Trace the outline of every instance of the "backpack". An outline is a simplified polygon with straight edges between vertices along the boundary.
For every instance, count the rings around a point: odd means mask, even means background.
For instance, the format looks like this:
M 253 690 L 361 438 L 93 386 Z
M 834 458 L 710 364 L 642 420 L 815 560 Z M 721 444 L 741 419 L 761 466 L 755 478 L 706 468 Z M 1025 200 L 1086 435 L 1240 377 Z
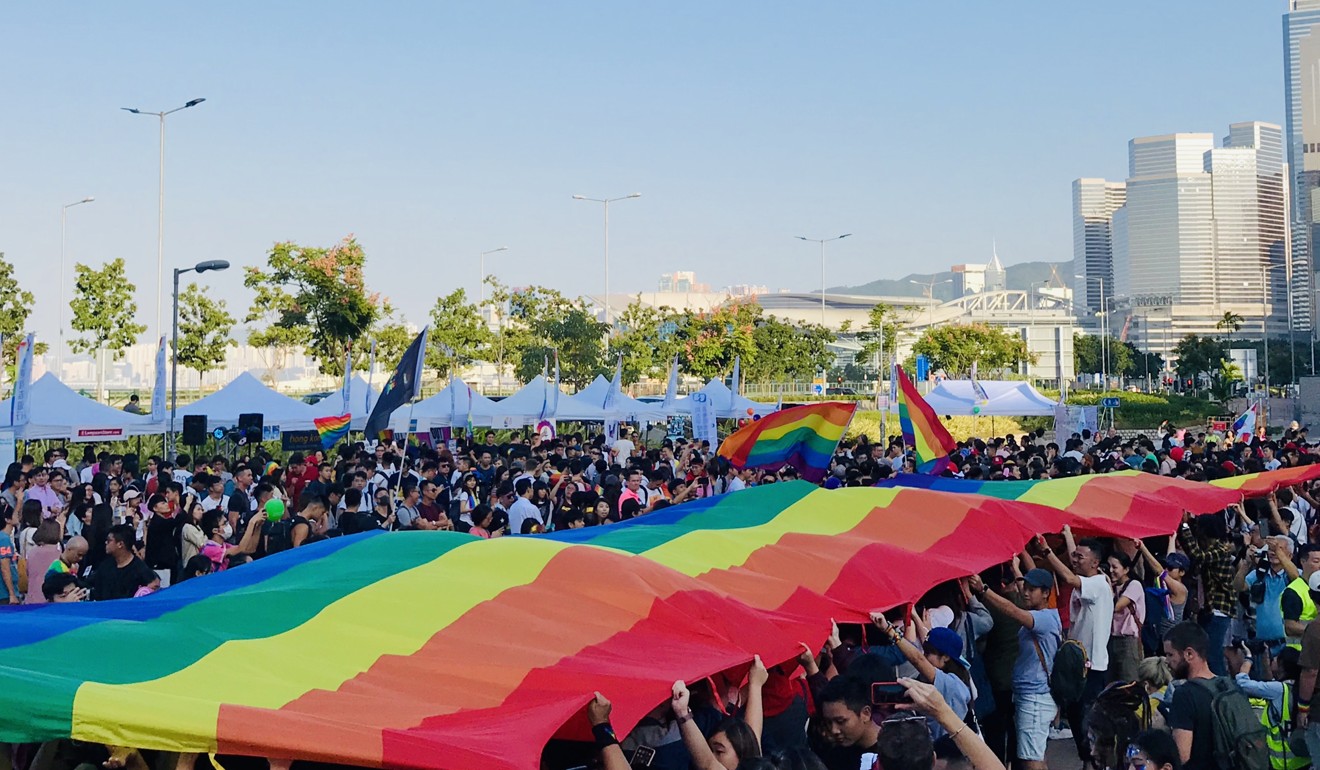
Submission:
M 266 551 L 267 555 L 273 554 L 292 549 L 292 533 L 294 525 L 290 517 L 287 516 L 270 525 L 266 535 Z
M 1233 680 L 1226 677 L 1218 676 L 1211 679 L 1193 679 L 1189 680 L 1208 691 L 1211 696 L 1211 715 L 1214 732 L 1214 758 L 1219 770 L 1270 770 L 1271 765 L 1267 743 L 1267 730 L 1252 707 L 1249 700 Z
M 1079 640 L 1063 639 L 1054 657 L 1054 664 L 1049 676 L 1049 686 L 1052 697 L 1061 708 L 1066 708 L 1080 700 L 1085 689 L 1090 663 L 1086 649 Z
M 1083 720 L 1085 730 L 1092 739 L 1092 754 L 1099 767 L 1122 767 L 1126 749 L 1137 734 L 1151 727 L 1153 715 L 1151 703 L 1143 684 L 1138 682 L 1116 682 L 1109 685 L 1101 692 Z

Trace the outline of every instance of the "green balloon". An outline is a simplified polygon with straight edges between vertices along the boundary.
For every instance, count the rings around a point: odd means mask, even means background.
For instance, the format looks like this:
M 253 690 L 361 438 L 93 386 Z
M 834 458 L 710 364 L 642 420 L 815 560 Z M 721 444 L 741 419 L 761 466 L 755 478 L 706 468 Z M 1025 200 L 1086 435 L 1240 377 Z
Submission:
M 270 522 L 276 522 L 282 519 L 285 513 L 285 506 L 284 502 L 276 498 L 272 498 L 266 502 L 265 507 L 267 518 Z

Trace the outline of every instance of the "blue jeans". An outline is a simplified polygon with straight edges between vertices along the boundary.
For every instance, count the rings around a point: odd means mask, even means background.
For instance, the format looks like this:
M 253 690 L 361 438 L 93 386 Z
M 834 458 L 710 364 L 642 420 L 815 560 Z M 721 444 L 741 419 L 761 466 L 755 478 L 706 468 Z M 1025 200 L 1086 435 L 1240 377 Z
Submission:
M 1228 634 L 1231 623 L 1230 618 L 1212 614 L 1203 625 L 1208 637 L 1207 662 L 1212 672 L 1218 676 L 1226 676 L 1228 672 L 1224 655 L 1224 648 L 1228 641 Z

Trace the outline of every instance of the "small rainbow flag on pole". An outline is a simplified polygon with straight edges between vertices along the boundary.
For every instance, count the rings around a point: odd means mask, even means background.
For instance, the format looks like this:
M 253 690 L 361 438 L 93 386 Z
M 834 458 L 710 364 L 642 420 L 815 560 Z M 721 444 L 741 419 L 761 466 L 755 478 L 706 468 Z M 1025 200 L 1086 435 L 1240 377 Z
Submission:
M 896 367 L 899 388 L 897 402 L 900 424 L 905 443 L 914 449 L 916 468 L 918 472 L 939 475 L 949 464 L 949 456 L 956 448 L 956 444 L 933 410 L 920 394 L 902 367 Z
M 318 418 L 314 419 L 315 426 L 320 436 L 323 449 L 328 451 L 330 449 L 348 434 L 351 420 L 351 414 L 345 414 L 340 416 Z
M 832 456 L 856 411 L 856 403 L 825 402 L 784 409 L 749 423 L 738 429 L 720 444 L 718 454 L 726 458 L 735 467 L 777 469 L 787 464 L 796 468 L 803 479 L 818 483 L 827 474 Z

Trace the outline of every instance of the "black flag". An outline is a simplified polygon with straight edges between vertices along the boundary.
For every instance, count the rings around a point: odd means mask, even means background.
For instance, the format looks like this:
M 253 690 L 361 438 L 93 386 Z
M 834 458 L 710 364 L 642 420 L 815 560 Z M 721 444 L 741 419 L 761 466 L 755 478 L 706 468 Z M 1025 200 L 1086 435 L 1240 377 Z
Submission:
M 372 440 L 377 439 L 388 426 L 391 414 L 398 408 L 415 398 L 420 393 L 420 383 L 429 326 L 422 330 L 406 350 L 393 374 L 385 385 L 372 410 L 365 427 L 365 436 Z

